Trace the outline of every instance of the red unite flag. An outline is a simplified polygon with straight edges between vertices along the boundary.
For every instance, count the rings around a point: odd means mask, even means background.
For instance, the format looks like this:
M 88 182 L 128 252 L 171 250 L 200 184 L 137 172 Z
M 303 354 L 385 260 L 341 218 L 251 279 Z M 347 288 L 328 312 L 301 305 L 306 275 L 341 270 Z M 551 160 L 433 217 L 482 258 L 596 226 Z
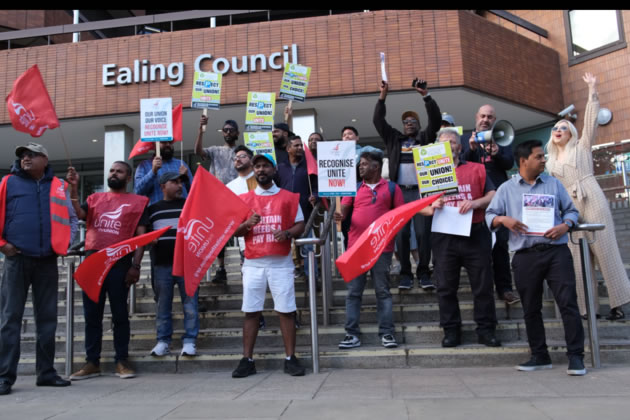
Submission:
M 239 226 L 247 217 L 250 212 L 250 208 L 221 182 L 202 167 L 198 167 L 187 199 L 178 222 L 172 275 L 184 277 L 186 294 L 193 297 L 204 275 L 218 254 Z
M 318 175 L 318 168 L 316 160 L 308 147 L 308 144 L 305 142 L 303 142 L 303 146 L 305 154 L 305 157 L 307 165 L 307 170 L 309 175 Z
M 346 282 L 349 282 L 373 267 L 387 245 L 412 217 L 419 211 L 428 206 L 443 194 L 437 194 L 426 198 L 417 200 L 396 208 L 384 214 L 374 221 L 361 235 L 352 246 L 336 260 L 336 265 L 341 275 Z
M 113 265 L 121 258 L 158 238 L 168 230 L 171 226 L 167 226 L 162 229 L 128 239 L 112 245 L 91 255 L 84 260 L 77 269 L 74 274 L 74 278 L 91 300 L 95 302 L 99 302 L 99 297 L 103 282 Z
M 40 137 L 46 129 L 53 129 L 59 126 L 59 122 L 53 105 L 37 65 L 35 64 L 15 80 L 11 91 L 6 98 L 7 106 L 12 125 L 16 130 L 27 133 L 34 137 Z
M 178 104 L 172 111 L 173 123 L 173 141 L 176 142 L 183 141 L 182 109 L 183 109 L 182 104 Z M 155 142 L 144 142 L 140 139 L 139 139 L 130 153 L 128 160 L 136 156 L 155 150 Z

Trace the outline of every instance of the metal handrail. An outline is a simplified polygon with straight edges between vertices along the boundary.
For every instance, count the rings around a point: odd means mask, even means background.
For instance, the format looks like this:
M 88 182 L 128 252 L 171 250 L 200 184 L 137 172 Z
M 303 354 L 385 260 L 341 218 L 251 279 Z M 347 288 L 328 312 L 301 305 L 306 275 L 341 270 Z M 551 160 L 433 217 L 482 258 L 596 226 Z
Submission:
M 75 260 L 73 258 L 68 264 L 66 287 L 66 329 L 65 352 L 65 368 L 66 376 L 70 376 L 72 373 L 74 338 L 74 280 L 73 275 L 75 271 Z M 84 246 L 84 242 L 81 242 L 69 248 L 68 252 L 66 256 L 74 257 L 74 256 L 81 258 L 85 255 L 85 251 L 79 249 Z
M 590 254 L 588 245 L 595 242 L 595 231 L 604 230 L 605 224 L 585 224 L 578 224 L 570 230 L 570 239 L 573 244 L 579 244 L 580 247 L 581 261 L 583 276 L 584 289 L 587 313 L 587 321 L 591 351 L 591 360 L 593 368 L 601 368 L 599 339 L 598 335 L 592 278 Z M 572 233 L 578 231 L 593 232 L 593 238 L 590 242 L 586 237 L 581 237 L 577 243 L 573 239 Z

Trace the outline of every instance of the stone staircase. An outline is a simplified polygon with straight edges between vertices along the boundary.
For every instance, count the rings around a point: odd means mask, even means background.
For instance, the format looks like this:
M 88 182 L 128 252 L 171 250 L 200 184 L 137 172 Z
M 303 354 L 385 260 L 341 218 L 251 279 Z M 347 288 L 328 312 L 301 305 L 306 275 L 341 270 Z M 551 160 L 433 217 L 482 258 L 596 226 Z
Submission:
M 502 347 L 490 348 L 477 343 L 474 323 L 472 319 L 472 295 L 463 270 L 459 296 L 463 321 L 463 345 L 455 348 L 442 348 L 440 344 L 443 334 L 438 322 L 439 314 L 436 294 L 417 288 L 402 291 L 396 288 L 398 278 L 392 275 L 394 310 L 398 348 L 385 350 L 380 344 L 376 319 L 376 301 L 370 280 L 365 291 L 361 316 L 362 346 L 351 350 L 340 350 L 337 345 L 344 335 L 346 286 L 342 279 L 333 277 L 333 295 L 328 326 L 322 325 L 321 305 L 318 311 L 320 368 L 350 368 L 503 366 L 518 364 L 530 357 L 520 303 L 508 307 L 502 300 L 495 301 L 498 319 L 497 336 L 503 343 Z M 242 356 L 242 328 L 243 315 L 240 310 L 242 295 L 239 254 L 236 247 L 230 247 L 226 255 L 227 286 L 217 286 L 203 280 L 199 293 L 200 325 L 196 357 L 179 356 L 183 331 L 183 317 L 179 295 L 176 290 L 173 307 L 174 329 L 171 355 L 158 358 L 149 354 L 156 341 L 155 322 L 155 305 L 149 277 L 148 256 L 142 267 L 141 281 L 136 285 L 136 306 L 131 321 L 130 359 L 139 372 L 193 372 L 211 370 L 231 371 Z M 630 320 L 612 321 L 598 320 L 602 364 L 630 363 Z M 259 369 L 281 369 L 284 353 L 277 315 L 271 310 L 265 310 L 266 328 L 259 332 L 254 355 Z M 548 343 L 553 361 L 562 364 L 566 362 L 564 336 L 561 320 L 556 315 L 553 299 L 544 299 L 543 312 Z M 307 282 L 296 280 L 298 315 L 302 325 L 297 332 L 297 354 L 308 367 L 311 363 L 310 313 L 305 293 Z M 59 373 L 65 373 L 66 322 L 65 297 L 68 259 L 60 260 L 59 291 L 56 363 Z M 30 298 L 24 316 L 19 369 L 20 374 L 33 374 L 35 369 L 35 329 Z M 84 321 L 80 288 L 75 285 L 74 302 L 74 346 L 73 371 L 84 363 Z M 108 304 L 105 309 L 102 363 L 104 371 L 113 371 L 113 337 Z M 605 286 L 600 284 L 601 314 L 607 314 L 609 309 Z M 271 297 L 268 293 L 265 308 L 273 308 Z M 590 367 L 588 336 L 586 363 Z M 630 315 L 630 308 L 623 309 Z M 317 301 L 321 304 L 321 292 Z

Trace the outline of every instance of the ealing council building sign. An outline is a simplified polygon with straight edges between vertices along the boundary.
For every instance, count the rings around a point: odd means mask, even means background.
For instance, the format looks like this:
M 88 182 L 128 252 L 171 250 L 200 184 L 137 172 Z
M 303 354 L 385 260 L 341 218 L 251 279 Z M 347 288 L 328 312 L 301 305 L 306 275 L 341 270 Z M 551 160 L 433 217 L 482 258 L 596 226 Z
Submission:
M 102 86 L 108 86 L 154 82 L 158 80 L 164 81 L 168 77 L 170 85 L 175 86 L 180 85 L 184 79 L 184 62 L 174 62 L 167 64 L 151 64 L 148 59 L 135 59 L 132 67 L 119 67 L 114 63 L 102 65 Z M 261 71 L 265 71 L 269 68 L 273 70 L 283 70 L 286 63 L 297 64 L 298 50 L 296 44 L 291 44 L 291 51 L 288 45 L 284 45 L 282 51 L 273 52 L 268 56 L 261 54 L 253 54 L 249 56 L 233 56 L 230 61 L 224 57 L 218 57 L 212 61 L 212 72 L 223 74 L 230 72 L 241 73 L 257 72 L 258 65 Z M 202 71 L 201 64 L 206 60 L 212 60 L 212 54 L 201 54 L 194 61 L 194 71 Z M 282 64 L 276 62 L 282 57 Z

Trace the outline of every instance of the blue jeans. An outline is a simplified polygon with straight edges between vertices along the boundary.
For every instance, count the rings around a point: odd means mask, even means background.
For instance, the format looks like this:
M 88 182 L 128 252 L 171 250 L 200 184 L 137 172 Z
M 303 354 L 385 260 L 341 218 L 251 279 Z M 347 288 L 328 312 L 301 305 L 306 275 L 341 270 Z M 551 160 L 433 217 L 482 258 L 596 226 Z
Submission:
M 198 296 L 199 290 L 198 287 L 193 297 L 187 296 L 185 290 L 185 282 L 183 277 L 175 276 L 172 275 L 172 266 L 164 266 L 159 265 L 154 266 L 155 278 L 155 283 L 157 298 L 157 315 L 156 319 L 157 335 L 157 340 L 170 344 L 172 340 L 172 334 L 173 330 L 172 321 L 172 305 L 175 285 L 177 283 L 182 302 L 184 314 L 184 324 L 185 332 L 182 338 L 183 343 L 195 343 L 200 328 L 198 308 Z
M 2 278 L 0 285 L 0 381 L 6 381 L 13 385 L 16 380 L 18 363 L 20 356 L 20 338 L 23 315 L 29 287 L 32 286 L 32 297 L 36 329 L 36 372 L 38 379 L 44 381 L 52 379 L 57 373 L 54 367 L 55 345 L 55 335 L 57 324 L 57 298 L 58 276 L 57 260 L 56 256 L 40 258 L 25 256 L 18 254 L 12 257 L 5 257 Z
M 379 336 L 390 334 L 394 335 L 395 331 L 393 320 L 393 312 L 392 297 L 390 292 L 389 273 L 392 256 L 393 252 L 384 252 L 379 258 L 371 270 L 371 275 L 374 285 L 377 302 L 377 312 L 379 328 Z M 346 321 L 345 328 L 347 333 L 358 337 L 360 333 L 359 322 L 361 307 L 362 297 L 366 282 L 367 276 L 367 271 L 351 281 L 347 283 L 346 310 Z

